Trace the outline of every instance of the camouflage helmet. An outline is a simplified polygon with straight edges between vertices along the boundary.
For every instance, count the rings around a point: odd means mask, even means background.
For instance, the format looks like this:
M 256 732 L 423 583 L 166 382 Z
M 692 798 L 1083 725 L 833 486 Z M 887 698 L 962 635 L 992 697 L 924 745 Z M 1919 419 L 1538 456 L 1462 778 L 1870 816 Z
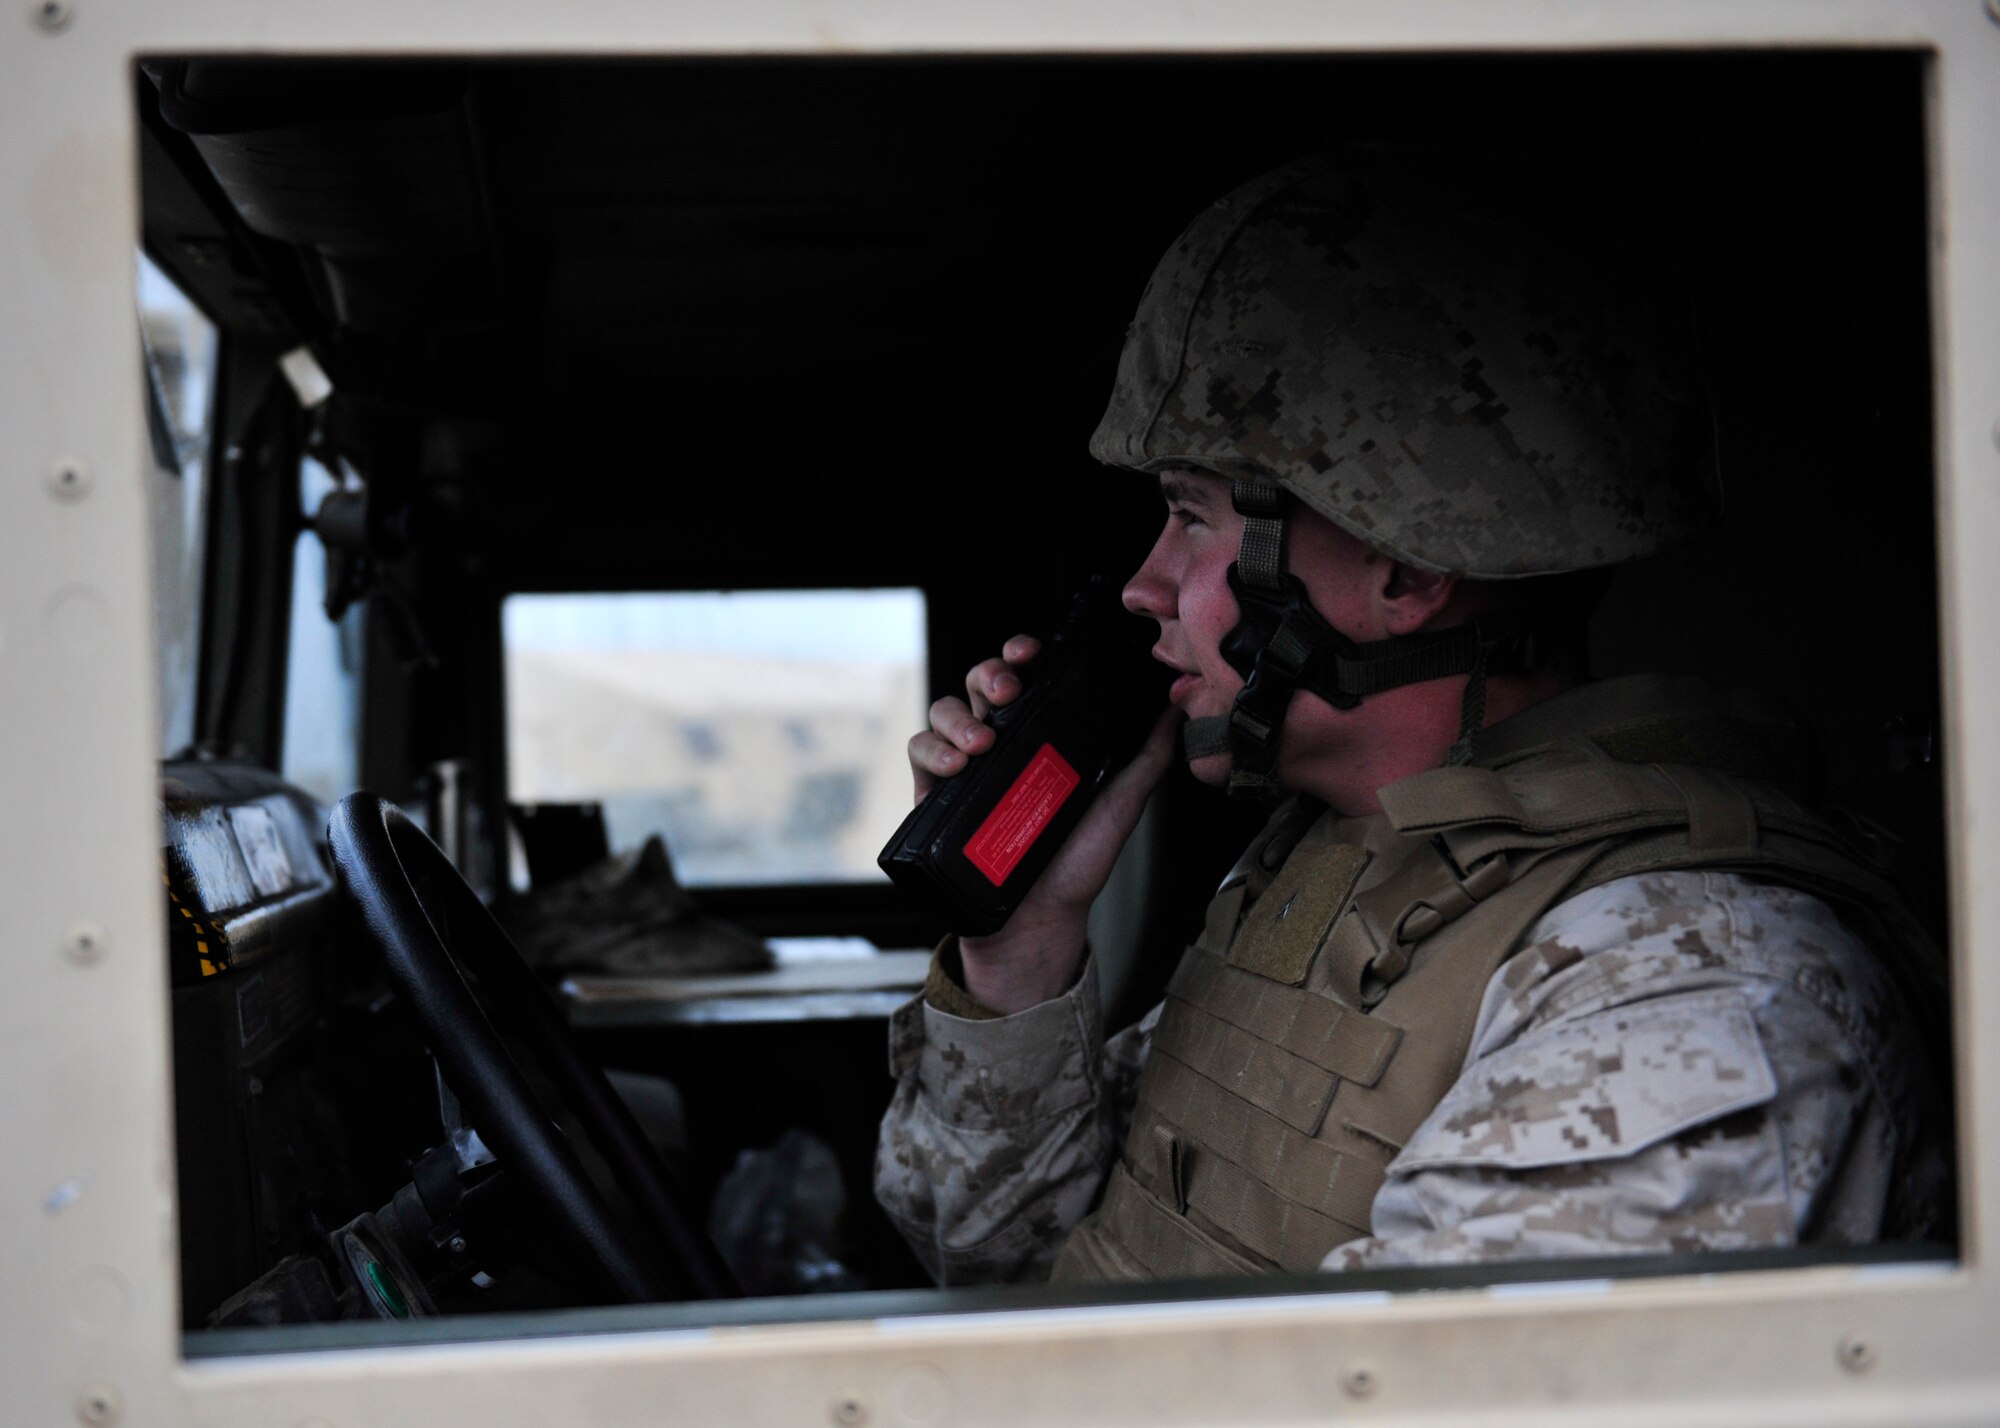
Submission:
M 1199 215 L 1157 266 L 1127 337 L 1111 402 L 1089 445 L 1100 462 L 1148 471 L 1187 467 L 1275 484 L 1368 544 L 1413 567 L 1473 578 L 1518 578 L 1618 564 L 1680 542 L 1706 522 L 1719 502 L 1708 408 L 1694 373 L 1687 309 L 1646 225 L 1567 175 L 1471 155 L 1353 148 L 1288 165 L 1247 184 Z

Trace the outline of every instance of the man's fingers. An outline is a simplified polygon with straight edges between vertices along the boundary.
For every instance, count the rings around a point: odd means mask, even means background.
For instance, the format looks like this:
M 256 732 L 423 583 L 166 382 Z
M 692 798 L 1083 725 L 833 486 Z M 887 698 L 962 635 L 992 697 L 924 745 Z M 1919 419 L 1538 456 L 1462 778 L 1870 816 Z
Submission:
M 940 736 L 962 753 L 978 753 L 990 748 L 996 736 L 994 730 L 980 719 L 963 701 L 947 695 L 935 702 L 930 711 L 930 731 Z
M 998 735 L 984 720 L 996 708 L 1003 707 L 1019 697 L 1023 688 L 1019 667 L 1032 660 L 1040 651 L 1040 641 L 1022 634 L 1007 641 L 1000 657 L 983 661 L 967 673 L 967 699 L 946 696 L 932 704 L 929 715 L 930 728 L 912 737 L 907 746 L 917 798 L 921 802 L 938 780 L 962 771 L 971 756 L 990 750 Z
M 925 730 L 911 737 L 907 746 L 917 801 L 921 801 L 940 780 L 964 769 L 967 756 L 935 731 Z
M 996 708 L 1003 707 L 1019 697 L 1023 687 L 1021 677 L 1013 665 L 1004 658 L 994 658 L 983 661 L 968 672 L 966 684 L 970 708 L 982 720 Z
M 930 711 L 930 728 L 913 736 L 907 745 L 917 800 L 921 800 L 940 779 L 961 772 L 970 756 L 990 749 L 996 737 L 992 728 L 979 720 L 962 700 L 947 696 L 936 701 Z

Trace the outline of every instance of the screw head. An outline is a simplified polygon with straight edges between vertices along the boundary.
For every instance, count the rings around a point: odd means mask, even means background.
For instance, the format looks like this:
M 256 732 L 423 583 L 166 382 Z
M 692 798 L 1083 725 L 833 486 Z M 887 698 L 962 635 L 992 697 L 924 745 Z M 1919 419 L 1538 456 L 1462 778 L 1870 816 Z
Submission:
M 466 1239 L 462 1236 L 453 1236 L 448 1243 L 448 1250 L 455 1255 L 462 1255 L 466 1253 L 468 1247 Z
M 75 1410 L 80 1421 L 92 1428 L 109 1428 L 121 1419 L 123 1407 L 122 1397 L 114 1386 L 107 1383 L 87 1385 L 77 1396 Z
M 54 33 L 64 28 L 72 18 L 73 6 L 70 0 L 35 0 L 30 10 L 34 23 L 45 32 Z
M 832 1406 L 831 1415 L 834 1422 L 844 1428 L 852 1428 L 865 1422 L 867 1417 L 866 1407 L 857 1397 L 848 1397 L 837 1400 Z
M 62 944 L 63 955 L 72 963 L 81 966 L 94 965 L 102 960 L 108 947 L 108 935 L 101 925 L 91 921 L 79 921 L 66 932 Z
M 1841 1366 L 1851 1372 L 1863 1372 L 1871 1368 L 1876 1360 L 1876 1351 L 1872 1344 L 1856 1335 L 1850 1334 L 1842 1337 L 1836 1347 L 1836 1357 Z
M 89 468 L 79 456 L 63 456 L 53 463 L 46 478 L 49 491 L 57 499 L 72 502 L 79 501 L 87 495 L 93 483 Z
M 1341 1385 L 1344 1392 L 1352 1398 L 1363 1399 L 1373 1396 L 1379 1390 L 1379 1380 L 1373 1369 L 1365 1364 L 1354 1364 L 1345 1369 L 1341 1377 Z

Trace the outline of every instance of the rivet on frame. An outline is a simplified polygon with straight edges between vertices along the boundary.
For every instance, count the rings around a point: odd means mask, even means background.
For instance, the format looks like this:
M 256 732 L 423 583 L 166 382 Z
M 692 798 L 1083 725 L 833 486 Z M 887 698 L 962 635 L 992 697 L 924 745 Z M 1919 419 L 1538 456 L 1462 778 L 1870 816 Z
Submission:
M 65 455 L 52 464 L 47 476 L 47 485 L 52 495 L 61 500 L 73 502 L 83 499 L 88 493 L 93 483 L 92 476 L 88 466 L 80 457 Z
M 86 1386 L 77 1396 L 75 1409 L 78 1419 L 90 1428 L 108 1428 L 121 1420 L 123 1408 L 122 1396 L 114 1386 L 103 1382 Z
M 102 960 L 108 947 L 108 935 L 102 925 L 89 921 L 79 921 L 69 928 L 62 939 L 62 953 L 69 961 L 80 966 L 94 965 Z

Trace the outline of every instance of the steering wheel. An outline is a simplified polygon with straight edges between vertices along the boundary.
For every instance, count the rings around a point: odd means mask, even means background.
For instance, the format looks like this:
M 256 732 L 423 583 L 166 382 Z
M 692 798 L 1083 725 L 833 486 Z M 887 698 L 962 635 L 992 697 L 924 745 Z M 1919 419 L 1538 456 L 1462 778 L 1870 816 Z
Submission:
M 730 1297 L 740 1292 L 710 1240 L 696 1228 L 682 1191 L 598 1066 L 584 1052 L 560 1011 L 485 906 L 432 841 L 391 802 L 358 791 L 337 804 L 327 830 L 337 870 L 397 988 L 415 1011 L 430 1049 L 473 1127 L 585 1266 L 629 1302 Z M 608 1169 L 616 1193 L 608 1196 L 584 1168 L 589 1159 Z M 573 1145 L 564 1125 L 585 1144 Z

